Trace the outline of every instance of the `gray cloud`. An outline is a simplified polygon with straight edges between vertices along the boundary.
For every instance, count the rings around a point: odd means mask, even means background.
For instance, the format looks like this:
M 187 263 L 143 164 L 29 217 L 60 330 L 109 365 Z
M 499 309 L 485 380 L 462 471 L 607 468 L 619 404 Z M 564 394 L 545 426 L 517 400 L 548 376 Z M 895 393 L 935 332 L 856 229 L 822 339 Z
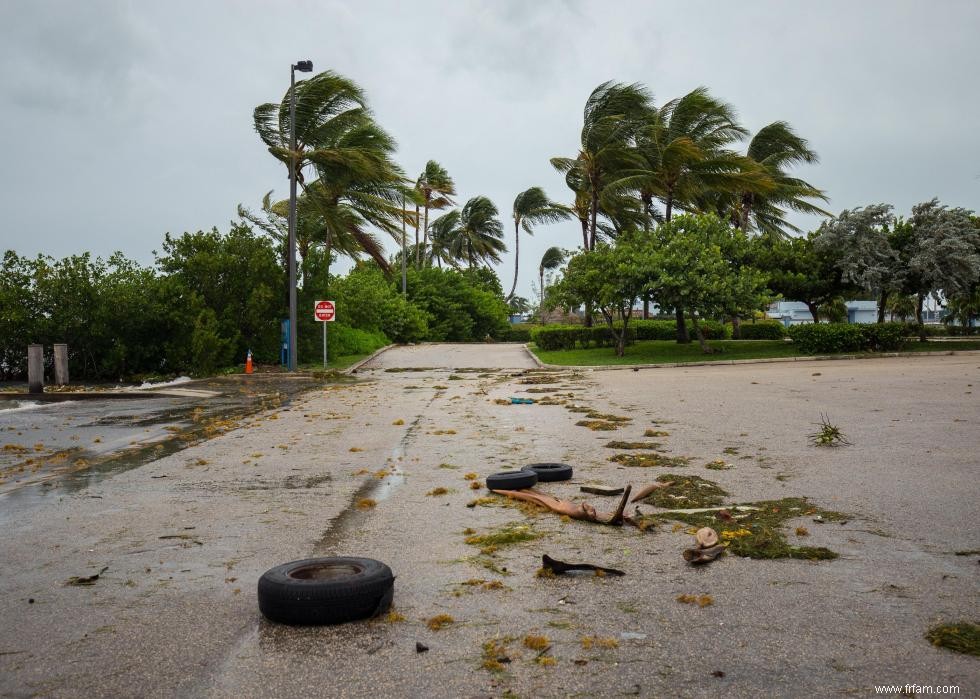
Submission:
M 461 201 L 480 193 L 492 198 L 506 217 L 516 192 L 540 184 L 557 200 L 569 196 L 547 158 L 575 154 L 585 97 L 607 78 L 647 83 L 659 104 L 702 84 L 735 106 L 752 131 L 778 118 L 790 121 L 821 155 L 821 164 L 800 170 L 800 175 L 828 191 L 833 211 L 878 201 L 892 202 L 900 212 L 935 195 L 952 204 L 977 208 L 980 143 L 973 126 L 980 109 L 980 95 L 972 87 L 980 61 L 980 6 L 972 2 L 827 2 L 816 4 L 758 1 L 734 5 L 682 2 L 399 2 L 65 2 L 0 3 L 0 206 L 4 210 L 0 248 L 62 256 L 87 249 L 104 255 L 118 249 L 147 263 L 165 233 L 227 225 L 240 201 L 254 207 L 265 190 L 286 194 L 285 172 L 262 148 L 250 125 L 253 106 L 279 98 L 288 85 L 288 64 L 303 57 L 352 77 L 365 87 L 380 122 L 400 141 L 399 160 L 412 176 L 432 157 L 443 163 L 458 182 Z M 548 245 L 575 246 L 580 238 L 575 224 L 542 228 L 522 243 L 520 293 L 528 294 L 540 255 Z M 509 281 L 514 261 L 509 256 L 498 271 Z M 799 217 L 797 224 L 811 228 L 816 221 Z

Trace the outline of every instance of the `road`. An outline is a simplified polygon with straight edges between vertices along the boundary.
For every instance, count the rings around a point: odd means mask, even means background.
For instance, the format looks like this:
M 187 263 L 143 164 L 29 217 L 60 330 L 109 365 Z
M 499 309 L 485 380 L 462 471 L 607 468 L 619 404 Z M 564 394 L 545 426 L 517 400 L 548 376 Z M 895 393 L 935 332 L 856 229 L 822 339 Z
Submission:
M 958 685 L 964 697 L 979 690 L 977 659 L 932 647 L 922 635 L 935 622 L 978 619 L 977 436 L 980 355 L 613 371 L 526 373 L 520 348 L 496 345 L 450 346 L 429 345 L 388 351 L 360 370 L 357 383 L 323 385 L 286 405 L 254 415 L 218 436 L 72 491 L 50 485 L 47 498 L 5 522 L 0 545 L 0 696 L 292 697 L 299 693 L 345 697 L 869 695 L 875 684 Z M 680 558 L 691 534 L 665 523 L 647 531 L 572 521 L 508 506 L 499 499 L 466 507 L 486 490 L 471 490 L 465 477 L 556 459 L 576 467 L 573 481 L 547 484 L 547 492 L 572 500 L 583 483 L 640 486 L 664 472 L 700 476 L 722 485 L 733 503 L 803 496 L 819 507 L 847 513 L 846 522 L 818 524 L 803 515 L 786 523 L 789 540 L 798 525 L 810 530 L 805 544 L 828 547 L 841 555 L 833 561 L 751 560 L 729 555 L 703 568 L 692 568 Z M 396 573 L 395 609 L 405 620 L 382 619 L 336 627 L 289 629 L 261 620 L 255 601 L 255 580 L 270 566 L 312 555 L 361 555 L 385 560 Z M 692 459 L 687 468 L 632 468 L 609 462 L 609 440 L 639 440 L 652 427 L 669 454 Z M 507 523 L 527 524 L 538 538 L 483 556 L 465 541 L 468 528 L 483 533 Z M 541 554 L 622 569 L 626 577 L 536 577 Z M 823 450 L 806 442 L 822 413 L 843 430 L 853 445 Z M 631 418 L 614 431 L 596 432 L 577 426 L 580 406 Z M 485 643 L 508 647 L 502 673 L 483 669 Z M 527 635 L 547 637 L 553 665 L 522 645 Z M 675 601 L 678 594 L 711 595 L 714 603 L 704 608 Z M 91 587 L 66 586 L 67 579 L 105 569 Z M 455 622 L 437 632 L 425 621 L 443 613 Z M 509 396 L 545 398 L 544 404 L 510 405 Z M 735 466 L 727 471 L 704 468 L 716 458 Z M 371 510 L 351 507 L 365 497 L 377 502 Z

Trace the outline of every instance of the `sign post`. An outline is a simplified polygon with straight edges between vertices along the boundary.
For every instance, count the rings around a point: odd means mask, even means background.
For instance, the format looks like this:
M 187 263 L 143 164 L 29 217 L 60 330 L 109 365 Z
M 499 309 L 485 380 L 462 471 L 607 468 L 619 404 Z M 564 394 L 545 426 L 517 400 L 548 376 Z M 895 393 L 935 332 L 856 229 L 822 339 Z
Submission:
M 323 323 L 323 366 L 326 370 L 328 363 L 327 336 L 327 322 L 334 322 L 336 314 L 335 302 L 327 300 L 323 300 L 315 302 L 315 320 Z

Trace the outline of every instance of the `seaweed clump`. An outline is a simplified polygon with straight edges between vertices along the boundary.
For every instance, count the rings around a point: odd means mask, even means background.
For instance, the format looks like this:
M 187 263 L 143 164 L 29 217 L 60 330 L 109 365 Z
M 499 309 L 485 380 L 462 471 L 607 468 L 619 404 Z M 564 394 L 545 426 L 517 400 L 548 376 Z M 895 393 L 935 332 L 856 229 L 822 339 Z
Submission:
M 636 450 L 645 449 L 655 450 L 661 448 L 663 444 L 656 442 L 638 442 L 618 441 L 614 440 L 605 444 L 605 448 L 616 449 Z
M 643 452 L 639 453 L 631 453 L 617 454 L 609 458 L 610 461 L 630 467 L 682 467 L 687 465 L 690 460 L 685 457 L 673 457 L 657 452 Z
M 655 490 L 642 501 L 647 504 L 662 508 L 690 508 L 711 507 L 721 505 L 724 498 L 728 493 L 715 483 L 697 476 L 685 476 L 673 474 L 665 474 L 656 478 L 658 482 L 672 482 L 669 487 Z
M 934 646 L 941 647 L 957 652 L 980 657 L 980 628 L 977 624 L 966 622 L 938 625 L 929 629 L 925 636 Z

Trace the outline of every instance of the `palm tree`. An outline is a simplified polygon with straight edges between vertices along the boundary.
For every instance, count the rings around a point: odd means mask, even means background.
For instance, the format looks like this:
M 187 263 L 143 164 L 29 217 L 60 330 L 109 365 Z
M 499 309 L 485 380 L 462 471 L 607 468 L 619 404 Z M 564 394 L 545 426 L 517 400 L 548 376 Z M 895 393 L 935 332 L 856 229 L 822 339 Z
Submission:
M 544 223 L 555 223 L 568 218 L 570 214 L 567 209 L 549 200 L 543 189 L 539 187 L 532 187 L 517 195 L 514 202 L 512 212 L 515 234 L 515 270 L 512 288 L 507 296 L 508 301 L 514 296 L 518 278 L 519 256 L 519 235 L 521 228 L 529 235 L 533 235 L 533 225 Z
M 705 87 L 699 87 L 685 95 L 669 101 L 658 109 L 648 108 L 636 135 L 637 166 L 623 170 L 608 190 L 635 192 L 642 204 L 643 228 L 648 232 L 660 213 L 652 206 L 655 198 L 664 204 L 663 220 L 669 222 L 675 209 L 696 210 L 704 207 L 704 198 L 715 192 L 755 191 L 768 185 L 761 169 L 750 160 L 731 151 L 728 146 L 742 138 L 746 131 L 738 125 L 733 107 L 712 97 Z M 675 309 L 679 342 L 690 342 L 682 306 Z M 644 299 L 644 318 L 648 315 L 649 299 Z
M 367 252 L 386 271 L 389 265 L 379 241 L 367 228 L 375 227 L 398 239 L 400 222 L 414 220 L 401 204 L 407 181 L 399 166 L 393 160 L 395 141 L 373 120 L 362 91 L 355 83 L 331 71 L 326 71 L 296 84 L 295 124 L 296 150 L 290 150 L 290 95 L 288 91 L 279 104 L 269 103 L 258 106 L 254 112 L 255 128 L 272 155 L 294 169 L 303 192 L 297 202 L 297 221 L 308 219 L 312 234 L 331 251 L 355 257 Z M 312 166 L 317 178 L 307 183 L 303 170 Z
M 459 210 L 453 209 L 433 221 L 429 229 L 429 246 L 424 250 L 423 255 L 430 266 L 434 261 L 441 269 L 443 261 L 454 268 L 457 262 L 452 255 L 453 242 L 458 235 L 461 227 Z
M 430 209 L 439 210 L 447 208 L 455 203 L 451 198 L 456 193 L 454 182 L 445 169 L 436 161 L 430 159 L 416 183 L 417 200 L 424 211 L 423 228 L 423 246 L 427 244 L 428 234 L 428 213 Z M 416 225 L 416 243 L 418 244 L 418 229 Z M 416 259 L 416 265 L 420 264 L 420 258 Z
M 445 240 L 451 259 L 465 261 L 470 268 L 475 267 L 478 263 L 499 262 L 501 253 L 507 251 L 503 239 L 503 226 L 497 217 L 498 211 L 495 205 L 486 197 L 478 196 L 467 201 L 461 212 L 454 210 L 437 219 L 439 235 Z
M 588 232 L 584 249 L 591 250 L 595 246 L 601 196 L 612 175 L 637 162 L 631 145 L 642 116 L 650 109 L 650 95 L 641 84 L 626 85 L 607 81 L 593 91 L 586 103 L 579 154 L 574 158 L 552 158 L 551 163 L 559 171 L 566 174 L 566 182 L 575 181 L 578 187 L 588 193 L 589 203 Z
M 733 196 L 722 197 L 719 214 L 728 216 L 735 226 L 747 231 L 753 228 L 762 234 L 776 238 L 786 238 L 790 231 L 799 233 L 800 229 L 784 219 L 787 209 L 809 214 L 832 215 L 807 199 L 817 199 L 825 202 L 829 201 L 825 193 L 807 182 L 790 176 L 787 172 L 788 167 L 804 163 L 818 163 L 818 156 L 809 146 L 806 140 L 798 136 L 786 122 L 776 121 L 760 129 L 750 141 L 746 156 L 759 165 L 774 186 L 763 190 L 747 188 L 737 190 Z
M 539 313 L 543 313 L 543 307 L 545 291 L 545 271 L 555 270 L 564 262 L 565 258 L 563 250 L 558 247 L 550 247 L 545 252 L 541 259 L 539 266 L 539 292 L 540 296 Z

